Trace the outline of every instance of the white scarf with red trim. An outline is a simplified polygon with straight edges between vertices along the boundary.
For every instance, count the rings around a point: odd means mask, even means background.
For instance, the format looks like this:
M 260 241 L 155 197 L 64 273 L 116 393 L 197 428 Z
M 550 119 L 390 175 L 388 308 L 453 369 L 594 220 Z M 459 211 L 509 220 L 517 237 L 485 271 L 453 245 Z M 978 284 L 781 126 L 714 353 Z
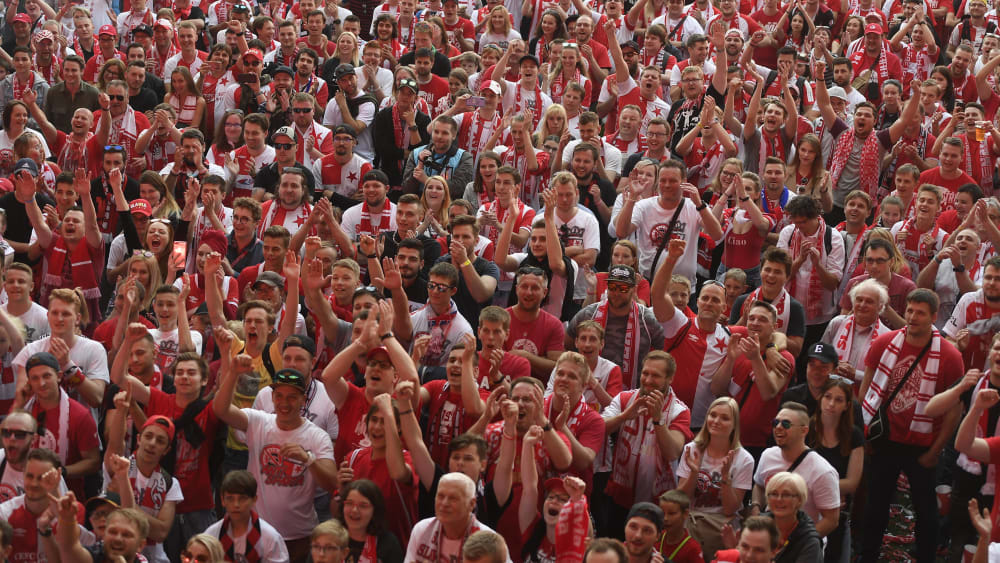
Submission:
M 983 189 L 984 194 L 988 197 L 993 196 L 993 169 L 995 163 L 991 156 L 989 148 L 989 140 L 985 138 L 980 142 L 971 137 L 967 134 L 963 134 L 964 159 L 964 168 L 966 173 L 977 180 Z M 973 155 L 971 146 L 974 142 L 978 143 L 978 149 L 979 169 L 975 170 L 973 164 Z
M 913 433 L 927 435 L 933 432 L 933 418 L 925 414 L 928 400 L 935 395 L 940 366 L 942 337 L 935 327 L 932 334 L 931 347 L 923 360 L 925 365 L 919 386 L 914 414 L 910 422 L 909 430 Z M 870 423 L 885 397 L 892 392 L 890 377 L 895 368 L 898 357 L 904 345 L 907 328 L 898 331 L 883 353 L 874 376 L 863 402 L 863 418 L 866 425 Z M 898 410 L 907 401 L 902 394 L 897 394 L 893 401 Z
M 876 132 L 872 131 L 864 141 L 861 151 L 859 168 L 860 188 L 874 198 L 877 196 L 878 182 L 880 167 L 879 143 Z M 833 183 L 835 187 L 847 163 L 854 146 L 856 138 L 856 131 L 852 126 L 837 138 L 831 159 L 830 168 Z
M 789 323 L 791 295 L 787 289 L 783 288 L 777 298 L 772 301 L 766 299 L 761 295 L 762 288 L 758 288 L 747 296 L 742 307 L 741 316 L 745 316 L 754 302 L 759 300 L 771 303 L 776 308 L 777 314 L 776 330 L 783 333 L 786 331 Z
M 367 201 L 362 201 L 361 215 L 357 230 L 357 235 L 366 234 L 373 237 L 377 237 L 381 233 L 390 230 L 391 220 L 391 204 L 387 197 L 383 204 L 379 225 L 377 229 L 373 228 L 371 220 L 371 214 L 369 205 Z
M 806 311 L 807 319 L 815 319 L 822 315 L 824 306 L 824 289 L 819 274 L 819 268 L 814 262 L 811 267 L 807 291 L 808 298 L 803 302 Z M 792 257 L 798 257 L 801 250 L 802 243 L 808 238 L 817 241 L 815 248 L 819 250 L 820 256 L 818 260 L 822 261 L 826 256 L 826 249 L 823 243 L 827 227 L 824 220 L 820 217 L 818 230 L 812 237 L 806 237 L 799 228 L 794 229 L 789 244 Z M 789 280 L 789 292 L 794 296 L 797 291 L 797 276 Z
M 848 362 L 852 352 L 854 335 L 856 330 L 855 321 L 855 316 L 852 314 L 846 318 L 834 335 L 834 347 L 837 352 L 840 361 Z M 876 321 L 872 328 L 872 332 L 868 342 L 869 344 L 875 340 L 879 334 L 883 334 L 889 329 L 882 323 L 880 319 L 876 318 Z

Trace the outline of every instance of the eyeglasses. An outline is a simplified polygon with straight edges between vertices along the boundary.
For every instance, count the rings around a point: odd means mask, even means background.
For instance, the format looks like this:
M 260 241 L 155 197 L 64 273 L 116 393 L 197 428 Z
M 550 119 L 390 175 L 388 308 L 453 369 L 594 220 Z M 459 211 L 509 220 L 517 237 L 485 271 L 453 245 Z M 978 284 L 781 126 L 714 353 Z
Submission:
M 427 282 L 427 289 L 430 291 L 434 291 L 439 293 L 443 293 L 455 288 L 455 286 L 451 285 L 442 284 L 435 282 Z
M 302 114 L 309 113 L 313 111 L 313 108 L 309 107 L 307 108 L 303 108 L 299 107 L 301 108 L 293 108 L 293 112 L 298 114 Z
M 108 94 L 108 98 L 112 101 L 125 101 L 126 97 L 123 95 L 116 95 Z
M 133 256 L 149 257 L 153 257 L 156 255 L 152 252 L 147 250 L 141 249 L 137 249 L 133 251 Z
M 830 379 L 847 383 L 848 384 L 853 385 L 854 383 L 855 382 L 850 379 L 836 374 L 830 374 Z
M 324 554 L 338 552 L 342 549 L 340 546 L 332 545 L 320 545 L 314 544 L 310 546 L 312 551 Z
M 12 437 L 16 439 L 21 440 L 27 437 L 33 432 L 21 430 L 0 429 L 0 435 L 4 438 L 10 438 Z
M 234 223 L 244 224 L 248 224 L 254 221 L 253 217 L 249 216 L 233 216 Z
M 335 136 L 333 139 L 334 142 L 345 143 L 353 142 L 355 138 L 348 135 L 341 135 L 339 136 Z
M 192 555 L 190 551 L 185 550 L 181 553 L 181 557 L 183 561 L 188 562 L 195 561 L 199 563 L 209 563 L 209 558 L 205 555 L 200 555 L 196 556 Z
M 779 492 L 773 491 L 766 494 L 769 499 L 790 500 L 799 498 L 799 495 L 795 493 L 783 492 Z
M 803 426 L 798 424 L 794 424 L 791 420 L 785 419 L 778 419 L 776 418 L 772 420 L 772 427 L 776 428 L 780 425 L 783 428 L 787 430 L 794 426 Z
M 241 118 L 243 118 L 245 114 L 244 114 L 243 110 L 237 109 L 232 109 L 234 110 L 229 110 L 226 115 L 237 115 Z
M 170 225 L 171 224 L 169 219 L 163 218 L 155 218 L 150 220 L 150 223 L 161 223 L 166 225 Z
M 626 284 L 614 283 L 608 283 L 607 288 L 609 292 L 622 293 L 627 293 L 633 288 Z
M 239 129 L 243 127 L 242 123 L 225 123 L 225 127 L 230 128 L 235 128 Z
M 667 135 L 664 131 L 663 133 L 659 132 L 653 132 L 647 131 L 646 135 L 648 139 L 649 138 L 663 138 L 667 137 Z
M 294 143 L 275 143 L 274 146 L 276 149 L 285 150 L 289 150 L 295 148 L 296 144 Z
M 367 502 L 361 502 L 345 501 L 341 504 L 344 510 L 369 510 L 373 509 L 373 505 Z

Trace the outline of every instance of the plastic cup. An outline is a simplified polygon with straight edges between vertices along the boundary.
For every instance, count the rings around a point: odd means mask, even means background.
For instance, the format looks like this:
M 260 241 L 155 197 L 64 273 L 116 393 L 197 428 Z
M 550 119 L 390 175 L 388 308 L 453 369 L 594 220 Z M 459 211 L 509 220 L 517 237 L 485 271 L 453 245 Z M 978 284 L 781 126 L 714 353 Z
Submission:
M 972 563 L 977 547 L 975 544 L 966 544 L 963 551 L 962 558 L 963 563 Z
M 950 509 L 952 488 L 948 485 L 938 485 L 935 489 L 937 497 L 939 512 L 942 516 L 947 515 Z
M 975 124 L 975 137 L 978 142 L 982 142 L 985 140 L 986 132 L 986 123 L 982 121 L 977 121 Z

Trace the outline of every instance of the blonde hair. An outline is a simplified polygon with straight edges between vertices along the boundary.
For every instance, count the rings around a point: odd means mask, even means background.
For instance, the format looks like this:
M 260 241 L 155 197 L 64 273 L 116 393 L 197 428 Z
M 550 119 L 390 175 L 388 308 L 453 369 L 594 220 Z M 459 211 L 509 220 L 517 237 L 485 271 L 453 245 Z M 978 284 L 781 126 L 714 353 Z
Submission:
M 202 533 L 191 537 L 186 544 L 189 549 L 193 543 L 197 543 L 203 546 L 211 558 L 210 563 L 225 563 L 225 554 L 221 544 L 216 537 L 206 533 Z
M 359 41 L 356 35 L 350 31 L 343 31 L 337 38 L 336 42 L 339 47 L 339 40 L 346 35 L 350 37 L 353 41 L 354 45 L 350 61 L 341 60 L 342 63 L 347 62 L 351 62 L 355 67 L 360 66 L 359 51 Z
M 574 364 L 581 369 L 582 372 L 581 383 L 585 383 L 590 380 L 591 371 L 586 359 L 583 355 L 577 352 L 567 351 L 560 355 L 556 362 L 556 368 L 563 363 L 567 363 Z
M 500 4 L 491 9 L 489 13 L 489 17 L 486 33 L 494 32 L 492 18 L 495 12 L 501 11 L 504 23 L 502 33 L 504 36 L 508 35 L 512 27 L 510 19 L 510 14 L 503 4 Z
M 449 209 L 451 202 L 450 188 L 447 179 L 439 175 L 435 175 L 426 179 L 424 183 L 424 189 L 421 198 L 421 203 L 427 212 L 433 214 L 438 221 L 443 227 L 447 227 L 449 220 Z M 426 186 L 432 182 L 440 183 L 443 187 L 444 195 L 440 209 L 436 212 L 432 209 L 427 200 L 427 193 Z
M 736 400 L 731 397 L 719 397 L 714 400 L 706 411 L 706 415 L 718 406 L 728 406 L 733 422 L 733 428 L 730 434 L 729 441 L 729 449 L 734 450 L 741 448 L 740 439 L 740 419 L 739 406 Z M 709 446 L 710 437 L 707 422 L 702 427 L 694 439 L 694 445 L 703 451 Z
M 314 528 L 310 537 L 313 540 L 321 536 L 329 536 L 333 538 L 335 543 L 342 547 L 346 547 L 349 542 L 349 536 L 348 532 L 339 521 L 335 519 L 331 519 L 319 524 Z
M 143 262 L 146 266 L 149 272 L 149 287 L 145 287 L 145 294 L 139 310 L 149 310 L 154 296 L 154 290 L 162 285 L 163 281 L 158 262 L 155 256 L 142 254 L 137 254 L 128 259 L 128 266 L 125 271 L 127 275 L 133 262 Z
M 805 480 L 799 474 L 783 471 L 772 476 L 766 484 L 765 493 L 769 495 L 774 491 L 785 486 L 792 488 L 799 497 L 799 508 L 805 505 L 808 497 L 808 489 Z
M 80 328 L 87 326 L 89 323 L 89 313 L 85 298 L 80 288 L 58 288 L 52 290 L 49 294 L 49 299 L 50 303 L 54 299 L 58 300 L 76 307 L 77 311 L 80 316 Z

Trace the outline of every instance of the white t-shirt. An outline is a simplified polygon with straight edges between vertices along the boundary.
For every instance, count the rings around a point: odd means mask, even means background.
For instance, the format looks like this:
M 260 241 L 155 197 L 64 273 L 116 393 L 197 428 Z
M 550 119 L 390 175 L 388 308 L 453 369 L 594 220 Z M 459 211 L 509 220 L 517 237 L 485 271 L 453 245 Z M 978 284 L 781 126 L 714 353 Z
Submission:
M 379 89 L 384 97 L 390 97 L 393 89 L 393 75 L 391 70 L 382 67 L 378 67 L 375 74 L 375 81 Z M 364 90 L 367 85 L 367 78 L 362 67 L 358 67 L 354 69 L 357 77 L 357 86 L 359 90 Z
M 150 334 L 153 338 L 157 347 L 157 352 L 156 365 L 165 372 L 169 370 L 179 354 L 179 329 L 176 328 L 170 331 L 162 331 L 156 328 L 149 329 Z M 196 352 L 200 355 L 203 353 L 202 336 L 200 332 L 196 331 L 189 331 Z
M 358 227 L 361 221 L 363 203 L 352 207 L 344 211 L 340 226 L 352 241 L 359 241 L 358 231 Z M 389 230 L 396 230 L 396 207 L 394 203 L 389 202 L 389 214 L 390 220 L 389 225 Z M 370 220 L 372 227 L 377 229 L 381 222 L 381 214 L 371 214 Z
M 339 434 L 339 424 L 335 406 L 328 396 L 325 386 L 319 383 L 316 379 L 312 379 L 310 388 L 307 392 L 304 407 L 305 412 L 300 414 L 308 420 L 328 433 L 332 441 L 336 441 Z M 271 387 L 267 386 L 260 390 L 255 399 L 252 408 L 268 413 L 274 413 L 274 407 Z
M 257 508 L 259 516 L 273 524 L 284 539 L 291 540 L 308 537 L 319 521 L 312 502 L 318 485 L 310 470 L 299 462 L 283 458 L 280 449 L 287 444 L 296 444 L 313 453 L 317 460 L 324 459 L 334 460 L 333 444 L 328 434 L 322 429 L 306 420 L 295 430 L 280 430 L 276 423 L 276 415 L 249 408 L 242 409 L 248 418 L 247 443 L 249 454 L 248 469 L 258 481 L 258 493 Z
M 820 510 L 830 510 L 840 507 L 841 503 L 839 488 L 839 475 L 836 469 L 817 452 L 812 452 L 803 459 L 794 472 L 805 479 L 808 493 L 806 503 L 802 508 L 817 524 L 820 520 Z M 786 471 L 793 463 L 784 459 L 778 445 L 765 449 L 761 456 L 754 477 L 754 483 L 764 488 L 771 476 L 779 472 Z
M 88 379 L 95 379 L 110 382 L 107 360 L 107 353 L 101 344 L 88 338 L 78 335 L 69 353 L 71 363 L 76 364 Z M 24 368 L 29 358 L 36 353 L 49 351 L 49 341 L 52 336 L 47 336 L 24 346 L 15 358 L 13 364 L 19 379 L 26 376 Z
M 749 452 L 742 447 L 735 451 L 733 462 L 728 476 L 722 476 L 721 471 L 726 459 L 709 456 L 707 451 L 703 452 L 701 467 L 696 482 L 694 496 L 691 500 L 691 509 L 705 513 L 722 513 L 722 503 L 720 495 L 720 482 L 726 477 L 732 482 L 732 487 L 741 490 L 748 490 L 752 487 L 753 479 L 754 460 Z M 676 472 L 678 479 L 689 477 L 691 471 L 686 461 L 689 451 L 696 447 L 693 441 L 684 446 Z
M 0 476 L 0 503 L 5 502 L 17 496 L 24 494 L 24 476 L 23 471 L 15 469 L 11 464 L 5 464 L 2 476 Z M 64 479 L 61 475 L 58 490 L 60 496 L 65 494 L 68 490 L 65 483 Z M 0 464 L 5 460 L 5 449 L 0 448 Z
M 164 550 L 162 542 L 150 545 L 148 544 L 143 548 L 142 553 L 150 563 L 168 563 L 169 560 Z M 163 502 L 172 502 L 179 503 L 183 501 L 184 497 L 178 480 L 174 478 Z M 135 482 L 133 488 L 137 497 L 141 497 L 141 493 L 146 487 L 149 479 L 137 470 Z M 141 510 L 151 517 L 157 516 L 152 510 L 146 507 L 138 506 Z
M 614 173 L 620 175 L 622 166 L 622 154 L 620 150 L 603 139 L 601 139 L 601 144 L 597 148 L 604 164 L 605 169 Z M 564 169 L 569 169 L 575 147 L 583 142 L 577 138 L 567 144 L 562 153 L 562 161 Z M 577 119 L 576 137 L 579 137 L 578 116 Z
M 665 209 L 661 206 L 659 197 L 652 197 L 637 202 L 632 212 L 631 223 L 638 233 L 639 265 L 640 274 L 651 278 L 650 269 L 659 244 L 670 223 L 676 208 Z M 702 228 L 702 218 L 691 200 L 684 198 L 681 202 L 682 208 L 672 234 L 676 238 L 686 241 L 685 253 L 675 266 L 674 274 L 684 276 L 693 282 L 695 278 L 697 263 L 697 244 L 699 233 Z M 665 258 L 665 253 L 660 256 L 660 265 Z
M 261 532 L 254 549 L 260 556 L 262 561 L 277 563 L 287 563 L 290 559 L 283 539 L 278 531 L 262 517 L 259 519 Z M 241 562 L 246 552 L 246 538 L 250 529 L 248 525 L 247 532 L 238 537 L 233 537 L 230 529 L 227 533 L 233 542 L 233 553 Z M 219 538 L 223 520 L 219 520 L 207 528 L 204 533 Z
M 47 309 L 43 307 L 36 302 L 32 302 L 28 310 L 23 314 L 17 317 L 24 323 L 26 331 L 26 343 L 30 343 L 50 335 L 50 329 L 47 317 Z M 8 305 L 4 304 L 4 310 L 7 311 Z
M 432 334 L 431 343 L 428 347 L 423 360 L 424 365 L 444 367 L 452 349 L 461 339 L 466 334 L 473 334 L 472 327 L 455 306 L 453 301 L 450 313 L 456 314 L 447 327 L 443 329 L 432 326 L 431 318 L 435 313 L 429 304 L 411 314 L 412 334 L 411 349 L 418 337 L 424 334 Z M 440 345 L 436 345 L 434 334 L 440 330 L 445 331 L 440 340 Z
M 574 216 L 568 221 L 563 221 L 558 211 L 554 214 L 557 229 L 560 233 L 566 248 L 582 246 L 586 250 L 593 249 L 600 252 L 600 228 L 596 217 L 587 210 L 577 207 Z M 585 276 L 576 276 L 573 299 L 585 299 L 588 286 Z M 565 227 L 565 235 L 562 234 Z
M 369 161 L 374 160 L 374 150 L 372 132 L 373 121 L 377 111 L 376 104 L 372 102 L 364 102 L 359 106 L 356 120 L 366 125 L 364 130 L 357 137 L 356 145 L 354 150 L 356 154 Z M 331 95 L 324 112 L 323 125 L 331 130 L 344 122 L 340 107 L 335 97 Z M 359 86 L 358 97 L 365 95 Z
M 824 240 L 815 238 L 821 236 L 819 231 L 812 237 L 805 237 L 805 239 L 814 241 L 817 248 L 821 250 L 823 266 L 828 272 L 844 272 L 845 250 L 843 237 L 839 236 L 835 232 L 831 238 L 831 249 L 826 253 Z M 792 296 L 805 306 L 809 301 L 809 284 L 814 268 L 813 260 L 806 260 L 799 268 L 795 276 L 795 290 Z M 822 314 L 815 318 L 806 318 L 806 326 L 812 326 L 826 323 L 839 312 L 839 305 L 835 302 L 833 290 L 829 290 L 824 287 L 822 291 L 823 305 Z M 796 229 L 796 225 L 787 225 L 780 232 L 777 247 L 788 250 L 791 255 L 790 242 Z

